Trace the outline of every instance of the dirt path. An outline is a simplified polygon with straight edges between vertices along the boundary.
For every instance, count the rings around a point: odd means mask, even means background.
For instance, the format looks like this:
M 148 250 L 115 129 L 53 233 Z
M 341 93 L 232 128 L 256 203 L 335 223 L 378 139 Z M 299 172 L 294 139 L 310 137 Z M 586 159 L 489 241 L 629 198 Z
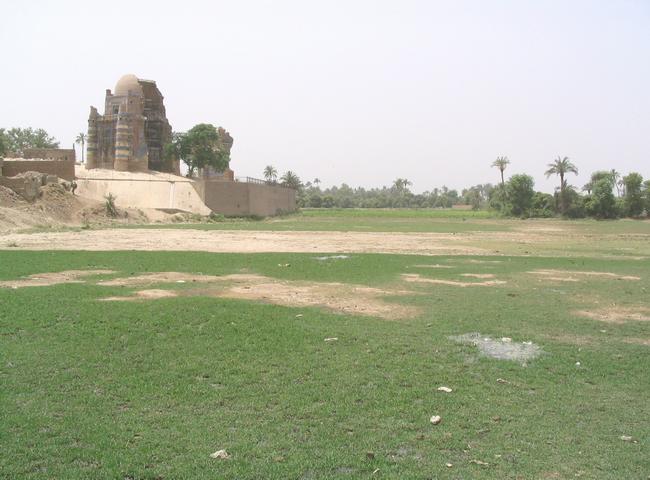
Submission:
M 125 250 L 192 251 L 246 253 L 263 252 L 327 253 L 383 253 L 433 255 L 521 255 L 582 256 L 626 258 L 638 260 L 646 259 L 650 253 L 650 235 L 593 235 L 547 232 L 495 232 L 435 233 L 343 232 L 329 231 L 251 231 L 175 229 L 106 229 L 94 230 L 32 233 L 11 233 L 0 236 L 0 249 L 11 250 L 81 250 L 104 251 Z
M 95 251 L 132 250 L 197 251 L 247 253 L 261 252 L 332 253 L 401 253 L 445 255 L 450 254 L 486 255 L 492 252 L 481 248 L 471 247 L 459 242 L 457 236 L 446 234 L 378 233 L 354 232 L 303 232 L 233 231 L 177 229 L 109 229 L 103 230 L 35 233 L 31 234 L 11 234 L 0 236 L 0 249 L 53 250 L 91 250 Z

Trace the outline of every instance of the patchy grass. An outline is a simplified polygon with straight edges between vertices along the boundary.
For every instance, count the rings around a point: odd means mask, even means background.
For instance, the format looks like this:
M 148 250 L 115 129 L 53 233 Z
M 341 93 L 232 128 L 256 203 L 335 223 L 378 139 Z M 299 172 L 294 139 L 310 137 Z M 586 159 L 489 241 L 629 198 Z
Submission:
M 239 478 L 644 478 L 648 475 L 649 355 L 650 322 L 631 321 L 613 324 L 574 313 L 611 307 L 634 308 L 644 304 L 650 284 L 649 262 L 621 259 L 510 257 L 428 257 L 389 255 L 352 255 L 346 259 L 317 260 L 306 254 L 224 254 L 145 252 L 0 252 L 0 281 L 41 273 L 75 270 L 104 270 L 99 276 L 74 278 L 84 282 L 0 290 L 0 436 L 3 448 L 0 475 L 5 478 Z M 98 285 L 98 281 L 144 274 L 150 272 L 187 272 L 206 275 L 256 274 L 287 281 L 352 283 L 384 289 L 411 289 L 413 294 L 385 299 L 419 308 L 418 317 L 396 320 L 331 313 L 320 307 L 287 307 L 252 301 L 195 296 L 121 302 L 100 302 L 100 297 L 129 295 L 140 286 Z M 475 332 L 497 339 L 510 336 L 513 343 L 534 342 L 544 353 L 524 365 L 483 356 L 473 344 L 458 344 L 448 337 Z M 528 272 L 539 270 L 613 273 L 641 278 L 631 282 L 608 276 L 575 275 L 577 282 L 555 282 Z M 451 284 L 404 282 L 401 274 L 452 282 L 484 281 L 467 275 L 490 275 L 506 284 L 465 289 Z M 187 289 L 188 284 L 161 282 L 150 287 L 163 290 Z M 209 457 L 222 448 L 231 455 L 226 461 Z M 439 426 L 430 424 L 432 414 L 443 417 Z M 453 393 L 437 392 L 440 385 L 452 387 Z
M 231 218 L 215 223 L 184 223 L 169 225 L 156 224 L 139 226 L 125 225 L 124 228 L 187 228 L 207 230 L 250 230 L 297 231 L 379 231 L 402 232 L 431 232 L 448 233 L 480 230 L 485 231 L 508 231 L 511 227 L 510 222 L 497 219 L 492 212 L 448 209 L 304 209 L 297 213 L 257 220 L 242 218 Z

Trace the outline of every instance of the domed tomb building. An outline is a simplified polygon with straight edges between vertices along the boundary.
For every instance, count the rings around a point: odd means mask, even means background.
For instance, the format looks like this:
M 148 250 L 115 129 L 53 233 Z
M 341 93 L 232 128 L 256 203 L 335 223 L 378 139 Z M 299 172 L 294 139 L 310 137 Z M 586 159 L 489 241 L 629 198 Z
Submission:
M 152 170 L 180 174 L 178 160 L 165 161 L 163 154 L 163 147 L 171 141 L 172 128 L 167 119 L 162 95 L 156 85 L 155 81 L 140 79 L 131 73 L 120 78 L 116 85 L 113 94 L 109 88 L 106 92 L 104 114 L 100 115 L 95 107 L 91 106 L 88 124 L 87 157 L 86 169 L 102 168 L 123 171 L 143 171 Z

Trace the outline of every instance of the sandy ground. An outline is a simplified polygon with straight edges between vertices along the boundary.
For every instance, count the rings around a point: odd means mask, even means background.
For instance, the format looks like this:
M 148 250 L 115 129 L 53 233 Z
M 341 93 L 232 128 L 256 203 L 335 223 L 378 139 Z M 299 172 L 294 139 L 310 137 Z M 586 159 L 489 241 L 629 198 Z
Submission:
M 625 258 L 637 260 L 647 259 L 650 254 L 650 235 L 636 235 L 635 244 L 619 235 L 592 235 L 546 232 L 469 232 L 453 234 L 445 233 L 354 232 L 320 231 L 254 231 L 171 229 L 116 229 L 0 234 L 0 249 L 113 251 L 117 250 L 156 251 L 195 251 L 244 253 L 267 252 L 324 253 L 370 253 L 436 255 L 512 255 L 589 256 Z M 599 245 L 601 250 L 594 250 L 594 245 Z M 557 272 L 556 277 L 567 277 Z M 619 245 L 626 245 L 625 252 Z M 471 260 L 477 264 L 482 260 Z
M 258 252 L 337 253 L 403 253 L 436 255 L 461 254 L 480 255 L 493 254 L 490 250 L 464 245 L 457 235 L 424 233 L 318 232 L 229 231 L 178 229 L 109 229 L 97 230 L 20 234 L 16 233 L 0 236 L 0 249 L 57 250 L 145 250 L 227 252 L 248 253 Z

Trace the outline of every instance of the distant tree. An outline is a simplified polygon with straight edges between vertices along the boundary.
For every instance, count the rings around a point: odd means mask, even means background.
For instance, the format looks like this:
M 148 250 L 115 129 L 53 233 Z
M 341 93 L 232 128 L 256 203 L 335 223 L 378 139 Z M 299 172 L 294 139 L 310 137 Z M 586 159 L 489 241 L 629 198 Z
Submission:
M 650 180 L 646 180 L 643 185 L 643 190 L 642 190 L 644 201 L 644 205 L 646 212 L 647 215 L 650 216 Z
M 586 199 L 585 206 L 588 214 L 594 217 L 602 219 L 612 218 L 616 218 L 618 213 L 616 205 L 616 199 L 612 191 L 613 189 L 611 178 L 601 178 L 593 184 L 592 194 Z
M 315 178 L 313 181 L 313 184 L 317 187 L 321 184 L 321 180 L 319 178 Z
M 638 217 L 643 213 L 644 207 L 644 201 L 642 188 L 643 184 L 643 178 L 639 173 L 633 172 L 622 178 L 624 185 L 624 189 L 625 193 L 623 201 L 625 215 L 634 217 Z
M 565 195 L 565 190 L 567 186 L 565 179 L 565 175 L 568 173 L 578 174 L 578 168 L 570 161 L 568 157 L 562 157 L 558 156 L 554 162 L 548 165 L 549 169 L 545 173 L 547 178 L 554 174 L 558 175 L 560 178 L 560 210 L 563 215 L 566 211 L 566 207 L 567 207 Z
M 185 133 L 175 132 L 172 136 L 172 142 L 165 146 L 164 155 L 166 160 L 173 158 L 183 161 L 188 166 L 188 176 L 192 177 L 199 168 L 211 167 L 217 171 L 224 171 L 229 165 L 230 158 L 228 152 L 216 127 L 210 124 L 197 124 Z
M 540 192 L 536 192 L 533 196 L 531 206 L 530 216 L 534 217 L 538 217 L 547 218 L 555 216 L 555 200 L 553 195 L 546 193 Z
M 7 151 L 6 143 L 5 138 L 4 129 L 0 129 L 0 156 L 3 156 Z
M 616 183 L 614 178 L 612 175 L 611 171 L 596 171 L 591 174 L 590 182 L 589 182 L 592 186 L 596 183 L 601 180 L 605 180 L 609 182 L 612 188 L 614 188 Z
M 408 186 L 412 185 L 412 184 L 408 179 L 398 178 L 393 182 L 393 187 L 395 191 L 401 194 L 405 193 L 408 189 Z
M 59 148 L 59 143 L 55 138 L 51 136 L 43 129 L 35 129 L 31 128 L 12 128 L 8 130 L 3 129 L 0 135 L 3 139 L 4 148 L 6 153 L 12 152 L 17 155 L 23 155 L 24 150 L 30 148 Z
M 533 198 L 535 193 L 534 188 L 534 181 L 531 176 L 523 174 L 516 174 L 511 177 L 505 186 L 508 209 L 505 213 L 516 216 L 525 217 L 530 215 L 530 210 L 532 206 Z
M 263 174 L 265 179 L 267 183 L 275 183 L 277 180 L 277 171 L 274 166 L 269 165 L 265 167 Z
M 315 208 L 319 208 L 323 206 L 323 200 L 320 194 L 316 193 L 317 194 L 312 194 L 309 198 L 308 203 L 309 207 Z
M 467 204 L 471 205 L 473 210 L 480 210 L 482 203 L 482 199 L 480 191 L 476 187 L 472 187 L 467 190 L 463 196 L 463 201 Z
M 501 178 L 501 185 L 503 186 L 505 185 L 504 178 L 504 172 L 506 168 L 510 163 L 509 159 L 505 156 L 500 156 L 492 163 L 492 167 L 496 167 L 499 169 Z
M 84 154 L 84 148 L 86 141 L 87 137 L 85 133 L 81 132 L 82 133 L 79 133 L 75 140 L 75 143 L 80 144 L 81 144 L 82 162 L 83 164 L 85 159 Z
M 299 177 L 295 173 L 291 171 L 287 171 L 281 178 L 281 183 L 282 185 L 296 190 L 300 190 L 302 186 L 302 183 Z

